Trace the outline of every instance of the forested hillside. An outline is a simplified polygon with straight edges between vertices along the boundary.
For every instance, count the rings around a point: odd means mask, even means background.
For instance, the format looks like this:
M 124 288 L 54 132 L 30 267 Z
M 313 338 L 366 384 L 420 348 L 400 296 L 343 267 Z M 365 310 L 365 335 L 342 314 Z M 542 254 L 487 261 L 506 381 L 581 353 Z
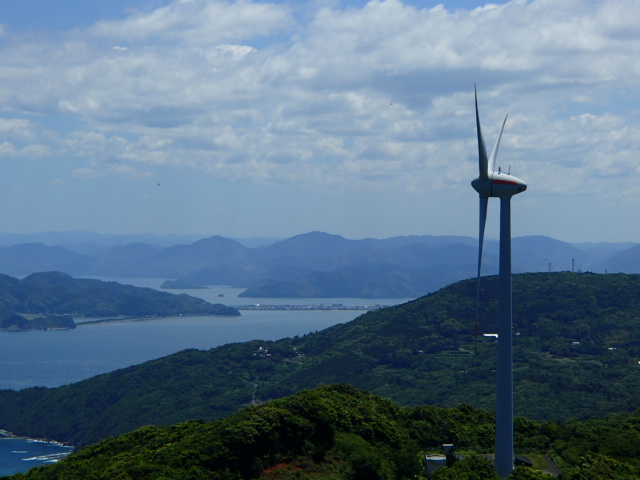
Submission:
M 491 461 L 494 439 L 494 415 L 466 404 L 453 408 L 442 408 L 424 405 L 413 408 L 401 407 L 391 401 L 344 384 L 337 384 L 301 392 L 291 397 L 248 408 L 224 420 L 212 422 L 190 421 L 160 428 L 151 426 L 89 446 L 53 465 L 36 468 L 11 478 L 23 480 L 91 479 L 96 480 L 143 480 L 147 479 L 198 480 L 282 479 L 410 480 L 426 478 L 421 461 L 425 453 L 441 453 L 442 443 L 453 443 L 458 457 L 449 457 L 449 466 L 438 469 L 431 478 L 435 480 L 498 480 Z M 529 467 L 516 467 L 509 479 L 514 480 L 553 479 L 543 471 L 560 468 L 563 480 L 632 480 L 640 477 L 640 412 L 581 422 L 573 420 L 567 423 L 541 423 L 519 417 L 515 422 L 515 449 L 533 464 Z
M 22 279 L 0 275 L 0 329 L 63 328 L 72 328 L 76 326 L 71 317 L 130 317 L 192 315 L 214 315 L 237 316 L 241 315 L 237 309 L 218 304 L 211 304 L 201 299 L 183 294 L 176 295 L 147 288 L 143 288 L 92 279 L 77 279 L 61 272 L 42 272 L 32 274 Z M 30 321 L 25 316 L 37 316 Z
M 481 334 L 496 332 L 497 304 L 497 277 L 482 279 L 480 333 L 475 348 L 475 280 L 453 284 L 433 294 L 405 304 L 368 313 L 351 322 L 308 335 L 273 342 L 259 341 L 232 344 L 206 351 L 191 350 L 52 390 L 40 388 L 0 392 L 0 426 L 14 433 L 60 440 L 76 445 L 86 444 L 148 424 L 164 425 L 192 418 L 207 420 L 225 417 L 249 404 L 290 395 L 301 390 L 335 382 L 346 382 L 409 406 L 425 404 L 454 406 L 465 402 L 477 408 L 494 409 L 496 340 Z M 565 421 L 570 418 L 586 419 L 613 413 L 634 411 L 640 403 L 640 275 L 539 274 L 514 275 L 514 316 L 515 414 L 541 421 Z

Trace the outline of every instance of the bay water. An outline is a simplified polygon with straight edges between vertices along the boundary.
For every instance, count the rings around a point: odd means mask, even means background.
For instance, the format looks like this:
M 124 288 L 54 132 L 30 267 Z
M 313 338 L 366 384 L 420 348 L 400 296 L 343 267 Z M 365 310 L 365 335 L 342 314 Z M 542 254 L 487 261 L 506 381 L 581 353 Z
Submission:
M 73 447 L 63 445 L 59 443 L 41 440 L 19 438 L 8 436 L 4 436 L 0 431 L 0 476 L 6 476 L 25 472 L 35 466 L 56 462 L 73 451 Z
M 0 331 L 0 389 L 21 389 L 36 386 L 55 387 L 79 381 L 97 375 L 165 356 L 188 348 L 207 349 L 233 342 L 242 342 L 256 339 L 273 340 L 309 333 L 352 320 L 365 312 L 345 309 L 325 309 L 329 306 L 345 308 L 352 306 L 371 308 L 402 303 L 408 299 L 255 299 L 237 297 L 243 289 L 220 286 L 206 289 L 178 290 L 170 293 L 184 293 L 202 298 L 210 302 L 240 307 L 248 305 L 265 305 L 318 306 L 322 309 L 241 310 L 241 317 L 183 316 L 81 325 L 72 330 L 28 331 L 23 332 Z M 51 442 L 5 437 L 0 432 L 0 476 L 23 472 L 34 466 L 56 461 L 70 452 L 70 447 Z M 159 289 L 162 279 L 101 279 Z

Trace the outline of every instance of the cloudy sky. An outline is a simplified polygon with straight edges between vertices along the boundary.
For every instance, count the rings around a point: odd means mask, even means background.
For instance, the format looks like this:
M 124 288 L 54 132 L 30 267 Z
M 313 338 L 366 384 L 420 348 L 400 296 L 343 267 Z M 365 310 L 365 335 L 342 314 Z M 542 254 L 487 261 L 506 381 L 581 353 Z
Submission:
M 570 242 L 640 241 L 640 3 L 636 0 L 514 0 L 488 4 L 481 1 L 384 0 L 238 1 L 208 0 L 2 0 L 0 12 L 0 231 L 22 233 L 84 229 L 102 233 L 181 233 L 238 237 L 287 236 L 318 230 L 353 238 L 432 234 L 477 235 L 477 195 L 469 184 L 478 172 L 473 93 L 478 84 L 481 119 L 488 148 L 492 147 L 505 114 L 509 114 L 497 163 L 528 183 L 528 191 L 512 199 L 513 235 L 546 235 Z M 492 200 L 487 235 L 498 238 L 499 200 Z

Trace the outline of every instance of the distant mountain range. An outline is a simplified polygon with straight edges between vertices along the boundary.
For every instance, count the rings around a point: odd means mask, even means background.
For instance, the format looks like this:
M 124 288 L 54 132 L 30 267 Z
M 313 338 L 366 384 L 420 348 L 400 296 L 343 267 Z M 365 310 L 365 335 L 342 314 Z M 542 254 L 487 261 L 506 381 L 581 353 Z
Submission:
M 310 297 L 413 298 L 433 291 L 455 281 L 475 276 L 477 257 L 477 240 L 471 237 L 455 236 L 406 236 L 377 239 L 352 240 L 323 232 L 311 232 L 283 240 L 257 239 L 242 241 L 216 236 L 195 240 L 191 237 L 115 236 L 92 234 L 88 232 L 67 232 L 32 235 L 0 235 L 0 273 L 20 277 L 43 271 L 61 271 L 74 276 L 127 277 L 153 277 L 181 281 L 173 285 L 227 285 L 248 288 L 242 295 L 248 297 Z M 626 243 L 566 243 L 542 235 L 513 238 L 513 273 L 557 271 L 578 271 L 640 273 L 640 244 Z M 495 274 L 498 266 L 498 241 L 486 240 L 483 274 Z M 175 239 L 186 243 L 167 244 Z

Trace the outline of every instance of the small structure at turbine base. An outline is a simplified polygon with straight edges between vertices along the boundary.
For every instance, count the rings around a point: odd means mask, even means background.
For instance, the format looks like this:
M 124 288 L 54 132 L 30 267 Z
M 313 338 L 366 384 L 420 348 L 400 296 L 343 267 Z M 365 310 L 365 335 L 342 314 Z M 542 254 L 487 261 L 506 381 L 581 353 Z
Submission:
M 454 444 L 443 444 L 442 447 L 443 454 L 426 454 L 424 457 L 424 466 L 427 477 L 431 477 L 435 471 L 439 469 L 439 468 L 451 466 L 456 461 L 461 459 L 461 457 L 454 453 Z

